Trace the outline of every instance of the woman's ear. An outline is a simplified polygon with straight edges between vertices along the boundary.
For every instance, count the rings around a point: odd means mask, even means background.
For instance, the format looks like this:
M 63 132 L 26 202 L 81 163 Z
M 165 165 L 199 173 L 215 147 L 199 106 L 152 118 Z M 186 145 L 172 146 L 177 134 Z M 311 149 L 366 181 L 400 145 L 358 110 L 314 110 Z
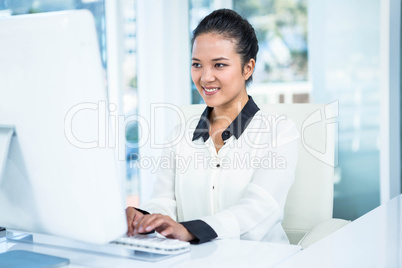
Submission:
M 244 69 L 243 71 L 245 80 L 247 80 L 253 73 L 255 66 L 255 61 L 254 59 L 250 59 L 249 62 L 244 65 Z

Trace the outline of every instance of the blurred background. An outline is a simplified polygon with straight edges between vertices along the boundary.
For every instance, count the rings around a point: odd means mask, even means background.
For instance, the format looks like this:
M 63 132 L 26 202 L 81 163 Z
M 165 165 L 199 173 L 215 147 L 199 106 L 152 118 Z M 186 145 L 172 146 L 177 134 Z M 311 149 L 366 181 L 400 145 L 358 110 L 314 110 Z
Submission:
M 381 99 L 383 81 L 382 44 L 384 13 L 381 6 L 381 0 L 231 0 L 114 0 L 0 0 L 0 17 L 34 13 L 75 9 L 89 9 L 95 18 L 99 44 L 110 100 L 118 105 L 120 112 L 126 116 L 138 114 L 148 118 L 150 114 L 149 103 L 168 102 L 178 105 L 203 103 L 190 78 L 190 41 L 191 33 L 203 17 L 218 8 L 231 8 L 246 18 L 255 28 L 259 42 L 259 50 L 253 82 L 248 91 L 259 104 L 280 103 L 327 103 L 338 101 L 339 108 L 338 161 L 335 171 L 334 217 L 353 220 L 380 205 Z M 138 155 L 158 155 L 152 148 L 137 148 L 140 130 L 138 124 L 134 121 L 126 127 L 127 148 L 126 189 L 128 205 L 137 206 L 140 199 L 146 199 L 150 192 L 154 174 L 137 168 Z M 166 129 L 169 124 L 168 115 L 156 125 Z

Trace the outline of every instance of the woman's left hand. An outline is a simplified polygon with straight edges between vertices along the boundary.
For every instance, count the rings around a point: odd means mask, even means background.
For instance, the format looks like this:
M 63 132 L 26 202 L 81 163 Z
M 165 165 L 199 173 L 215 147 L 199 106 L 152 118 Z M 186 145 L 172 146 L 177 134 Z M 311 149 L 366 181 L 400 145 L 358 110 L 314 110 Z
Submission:
M 196 237 L 187 230 L 182 224 L 178 223 L 168 216 L 160 214 L 150 214 L 148 215 L 144 215 L 134 228 L 134 234 L 142 233 L 146 233 L 154 230 L 166 237 L 171 238 L 178 239 L 184 241 L 190 241 L 195 239 Z

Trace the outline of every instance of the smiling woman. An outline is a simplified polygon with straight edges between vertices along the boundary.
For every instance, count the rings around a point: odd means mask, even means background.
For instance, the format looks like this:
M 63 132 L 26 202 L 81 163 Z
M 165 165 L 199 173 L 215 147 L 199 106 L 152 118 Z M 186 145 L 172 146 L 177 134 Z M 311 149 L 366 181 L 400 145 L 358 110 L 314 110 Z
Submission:
M 287 237 L 281 225 L 284 205 L 288 191 L 293 182 L 296 163 L 298 133 L 293 122 L 284 119 L 276 123 L 274 130 L 270 129 L 277 118 L 262 112 L 247 93 L 246 85 L 251 82 L 256 60 L 258 45 L 254 30 L 248 22 L 232 10 L 222 9 L 213 12 L 202 20 L 193 33 L 192 65 L 191 70 L 192 79 L 207 106 L 194 125 L 178 125 L 172 135 L 173 140 L 185 127 L 186 136 L 165 150 L 164 156 L 170 158 L 171 165 L 160 168 L 154 189 L 154 197 L 139 206 L 140 208 L 127 207 L 128 235 L 147 232 L 155 230 L 165 236 L 195 243 L 201 243 L 217 238 L 231 238 L 288 243 Z M 285 160 L 286 164 L 279 166 L 269 166 L 258 164 L 270 154 Z M 178 159 L 185 159 L 189 164 L 183 169 L 178 168 Z
M 235 42 L 224 37 L 218 34 L 210 33 L 205 33 L 198 36 L 195 40 L 193 46 L 192 68 L 191 73 L 194 84 L 207 105 L 212 107 L 223 108 L 228 108 L 231 106 L 236 105 L 239 101 L 244 104 L 248 101 L 245 82 L 252 74 L 255 64 L 255 59 L 250 59 L 242 69 L 241 57 L 235 52 Z
M 217 151 L 223 146 L 222 133 L 238 115 L 240 111 L 249 100 L 246 90 L 246 85 L 252 81 L 252 75 L 256 61 L 256 55 L 258 51 L 258 42 L 254 30 L 247 20 L 243 19 L 236 12 L 229 10 L 222 10 L 219 12 L 213 12 L 203 20 L 194 31 L 192 39 L 192 67 L 191 71 L 192 79 L 197 89 L 207 106 L 215 108 L 210 112 L 214 120 L 211 123 L 211 136 L 213 140 Z M 224 14 L 226 21 L 220 22 L 222 18 L 222 14 Z

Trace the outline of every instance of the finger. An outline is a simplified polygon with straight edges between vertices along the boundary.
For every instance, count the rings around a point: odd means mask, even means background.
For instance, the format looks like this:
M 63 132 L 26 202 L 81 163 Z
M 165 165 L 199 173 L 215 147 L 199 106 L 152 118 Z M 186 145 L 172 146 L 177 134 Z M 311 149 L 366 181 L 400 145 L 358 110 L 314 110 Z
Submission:
M 158 232 L 162 235 L 166 237 L 172 236 L 174 234 L 174 230 L 173 226 L 169 225 L 165 226 L 161 227 L 163 228 L 158 228 L 157 231 Z
M 139 221 L 136 225 L 135 228 L 134 233 L 143 233 L 145 228 L 143 227 L 145 226 L 157 216 L 157 214 L 153 214 L 149 215 L 144 215 Z
M 133 231 L 133 227 L 131 223 L 132 223 L 134 215 L 134 209 L 131 207 L 127 207 L 126 210 L 126 217 L 128 229 L 127 232 L 128 235 L 132 233 Z
M 127 213 L 126 212 L 127 216 L 128 229 L 127 234 L 128 236 L 132 236 L 134 233 L 135 224 L 139 221 L 138 220 L 142 218 L 143 214 L 134 208 L 131 207 L 126 209 Z
M 144 215 L 140 212 L 137 212 L 134 216 L 133 221 L 134 225 L 136 225 L 141 219 Z
M 137 234 L 139 232 L 136 232 L 136 227 L 138 223 L 143 217 L 143 216 L 141 213 L 140 215 L 136 214 L 134 217 L 133 222 L 132 220 L 131 226 L 132 230 L 131 235 Z
M 168 219 L 169 217 L 159 214 L 153 214 L 153 216 L 146 219 L 146 221 L 142 222 L 141 226 L 138 229 L 139 232 L 142 233 L 150 232 L 154 230 L 157 227 L 165 223 L 167 217 Z
M 141 230 L 140 232 L 149 232 L 154 230 L 155 229 L 151 227 L 153 226 L 162 219 L 163 219 L 163 215 L 158 214 L 154 214 L 151 218 L 150 216 L 146 221 L 144 221 L 141 227 L 140 226 Z
M 151 221 L 146 225 L 142 226 L 144 227 L 146 232 L 149 232 L 156 229 L 157 228 L 161 227 L 162 229 L 164 226 L 168 226 L 170 224 L 169 217 L 163 216 L 158 216 L 160 217 L 156 217 L 153 221 Z

